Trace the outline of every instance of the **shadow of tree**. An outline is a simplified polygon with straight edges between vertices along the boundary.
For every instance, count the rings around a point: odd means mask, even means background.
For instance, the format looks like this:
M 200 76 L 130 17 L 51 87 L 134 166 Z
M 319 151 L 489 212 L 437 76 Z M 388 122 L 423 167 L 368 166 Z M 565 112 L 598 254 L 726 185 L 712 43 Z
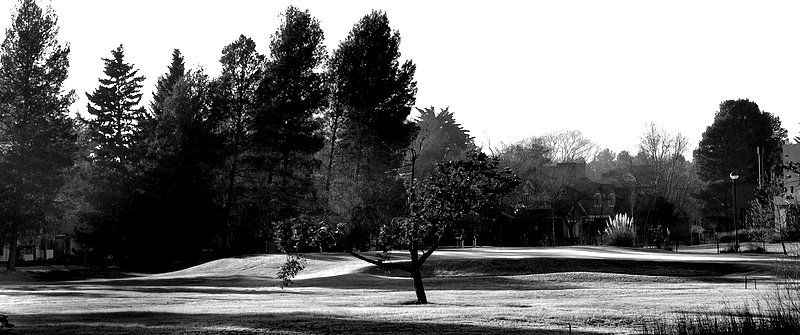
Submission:
M 112 313 L 51 314 L 36 314 L 11 316 L 16 324 L 15 333 L 24 334 L 223 334 L 542 334 L 559 335 L 563 334 L 588 335 L 597 333 L 574 329 L 570 332 L 565 324 L 562 329 L 536 329 L 458 324 L 434 323 L 356 319 L 311 313 L 210 314 L 193 314 L 146 312 L 116 312 Z
M 719 276 L 756 271 L 771 273 L 770 265 L 759 263 L 699 262 L 677 261 L 651 261 L 583 258 L 556 258 L 538 257 L 536 258 L 508 259 L 474 259 L 452 260 L 436 260 L 427 262 L 423 269 L 423 275 L 428 277 L 469 276 L 501 276 L 539 274 L 567 272 L 597 272 L 619 274 L 682 277 L 698 277 Z M 364 270 L 365 273 L 386 275 L 386 272 L 376 267 L 369 267 Z M 388 274 L 392 276 L 408 277 L 407 273 L 398 271 Z

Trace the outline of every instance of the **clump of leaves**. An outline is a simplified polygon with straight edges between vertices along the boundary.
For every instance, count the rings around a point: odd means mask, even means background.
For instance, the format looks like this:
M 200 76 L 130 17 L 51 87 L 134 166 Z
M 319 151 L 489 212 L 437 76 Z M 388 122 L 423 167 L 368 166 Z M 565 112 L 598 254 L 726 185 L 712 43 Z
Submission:
M 336 243 L 337 238 L 343 228 L 339 225 L 334 225 L 319 218 L 302 214 L 294 217 L 272 223 L 275 233 L 275 241 L 281 251 L 288 253 L 292 252 L 297 253 L 314 251 L 316 249 L 321 252 L 324 248 L 332 248 Z
M 284 288 L 290 285 L 298 273 L 302 271 L 305 267 L 306 262 L 301 255 L 297 255 L 287 254 L 285 263 L 281 267 L 277 273 L 277 278 L 281 280 L 281 288 Z

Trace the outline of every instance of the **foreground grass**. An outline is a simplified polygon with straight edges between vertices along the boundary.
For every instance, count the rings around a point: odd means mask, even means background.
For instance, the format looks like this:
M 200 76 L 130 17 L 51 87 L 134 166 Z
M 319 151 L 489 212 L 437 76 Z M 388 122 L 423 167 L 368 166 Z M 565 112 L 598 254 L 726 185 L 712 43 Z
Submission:
M 0 286 L 0 312 L 10 314 L 12 322 L 18 324 L 17 333 L 104 334 L 326 334 L 330 333 L 435 334 L 533 333 L 550 334 L 567 334 L 571 326 L 573 334 L 637 333 L 642 321 L 681 312 L 722 310 L 725 304 L 740 304 L 757 298 L 772 288 L 763 280 L 758 290 L 745 290 L 741 279 L 744 274 L 770 277 L 769 260 L 765 257 L 734 259 L 714 255 L 683 259 L 660 253 L 645 253 L 641 256 L 626 249 L 585 249 L 598 254 L 582 254 L 583 249 L 497 249 L 447 251 L 431 261 L 425 283 L 431 305 L 415 305 L 412 281 L 396 273 L 385 273 L 339 254 L 310 255 L 309 270 L 290 288 L 281 290 L 273 276 L 282 256 L 275 255 L 223 260 L 174 273 L 133 278 L 34 282 L 19 280 Z

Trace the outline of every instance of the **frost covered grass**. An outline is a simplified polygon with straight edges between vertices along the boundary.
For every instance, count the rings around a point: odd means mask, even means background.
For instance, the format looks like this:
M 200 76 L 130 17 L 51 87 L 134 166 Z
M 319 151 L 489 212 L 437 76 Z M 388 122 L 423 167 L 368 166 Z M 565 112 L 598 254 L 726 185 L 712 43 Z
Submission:
M 19 333 L 104 334 L 309 334 L 346 333 L 421 334 L 518 333 L 567 334 L 571 326 L 573 334 L 618 333 L 637 333 L 642 321 L 676 313 L 700 311 L 722 311 L 726 305 L 741 304 L 759 297 L 770 290 L 772 258 L 764 255 L 681 254 L 620 248 L 565 247 L 561 248 L 489 248 L 444 250 L 430 260 L 425 283 L 431 305 L 416 305 L 411 279 L 399 273 L 386 273 L 343 254 L 309 254 L 306 268 L 289 288 L 281 289 L 275 275 L 284 260 L 284 255 L 263 255 L 219 260 L 176 272 L 154 275 L 62 281 L 45 281 L 23 276 L 0 284 L 0 313 L 9 314 Z M 741 279 L 744 274 L 761 277 L 758 290 L 745 290 Z

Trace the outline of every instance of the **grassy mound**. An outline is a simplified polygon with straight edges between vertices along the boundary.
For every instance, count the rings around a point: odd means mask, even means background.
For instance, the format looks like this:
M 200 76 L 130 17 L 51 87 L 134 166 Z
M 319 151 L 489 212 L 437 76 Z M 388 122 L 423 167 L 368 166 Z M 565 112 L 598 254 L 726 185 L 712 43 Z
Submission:
M 268 255 L 256 255 L 227 258 L 212 261 L 182 270 L 149 276 L 152 278 L 174 278 L 197 277 L 223 277 L 236 276 L 249 277 L 276 278 L 276 274 L 285 261 L 285 254 L 270 254 Z M 335 275 L 343 271 L 359 266 L 363 263 L 347 255 L 339 253 L 314 253 L 303 256 L 306 263 L 305 268 L 297 278 Z

